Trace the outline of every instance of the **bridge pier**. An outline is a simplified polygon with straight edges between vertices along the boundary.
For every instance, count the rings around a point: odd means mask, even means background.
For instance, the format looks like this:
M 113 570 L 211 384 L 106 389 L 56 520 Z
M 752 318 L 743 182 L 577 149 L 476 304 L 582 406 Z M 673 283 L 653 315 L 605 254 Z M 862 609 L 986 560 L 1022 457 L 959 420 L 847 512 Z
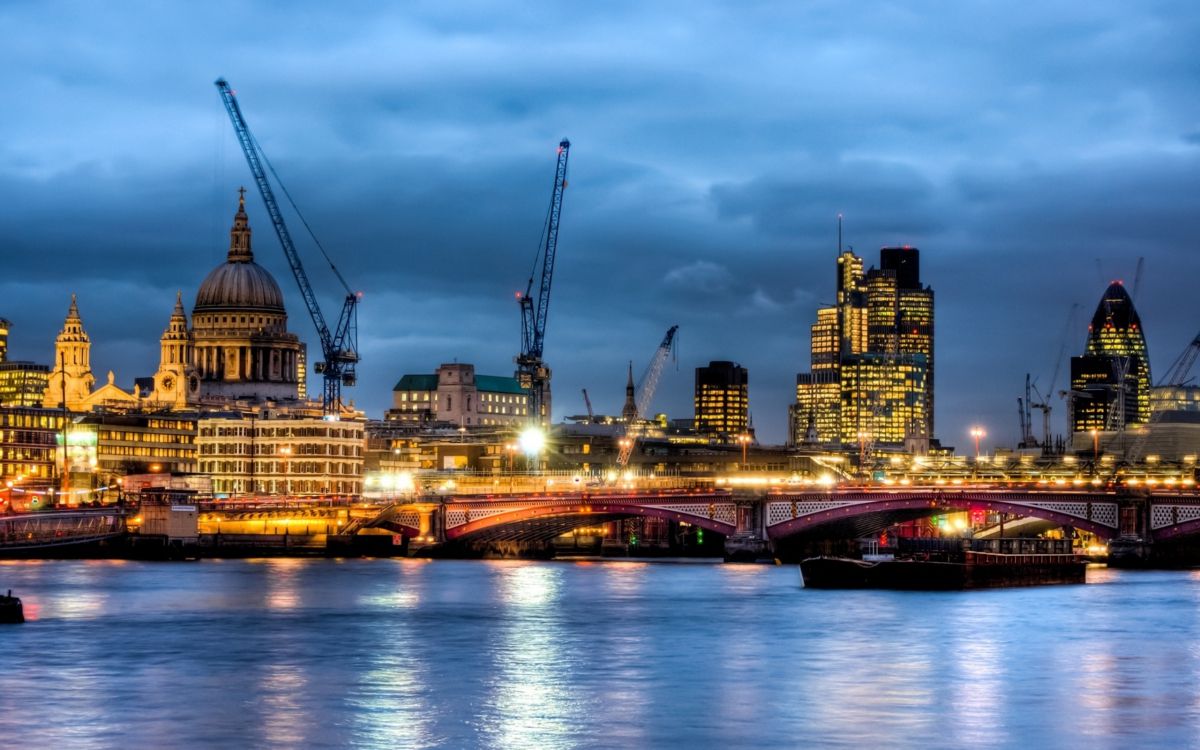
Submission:
M 767 492 L 763 490 L 739 490 L 734 493 L 736 527 L 736 531 L 726 537 L 724 558 L 726 562 L 758 562 L 772 559 L 773 553 L 766 530 L 766 506 Z

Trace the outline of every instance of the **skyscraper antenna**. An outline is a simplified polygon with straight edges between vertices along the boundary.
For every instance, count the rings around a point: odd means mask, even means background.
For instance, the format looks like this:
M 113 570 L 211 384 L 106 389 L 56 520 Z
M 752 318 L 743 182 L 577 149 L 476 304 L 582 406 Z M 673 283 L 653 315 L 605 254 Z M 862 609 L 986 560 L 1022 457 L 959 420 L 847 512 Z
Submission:
M 838 254 L 840 255 L 842 252 L 842 234 L 843 214 L 838 212 L 837 216 L 838 228 Z

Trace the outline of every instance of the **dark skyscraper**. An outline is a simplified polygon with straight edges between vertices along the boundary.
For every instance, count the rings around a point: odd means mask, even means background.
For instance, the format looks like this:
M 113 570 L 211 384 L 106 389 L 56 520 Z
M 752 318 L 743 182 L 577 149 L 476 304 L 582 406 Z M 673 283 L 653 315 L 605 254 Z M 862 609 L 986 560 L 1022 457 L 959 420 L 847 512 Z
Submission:
M 731 361 L 713 361 L 706 367 L 696 368 L 695 391 L 695 430 L 699 433 L 715 436 L 730 441 L 739 435 L 746 434 L 749 426 L 748 393 L 748 370 Z
M 1140 319 L 1131 298 L 1120 281 L 1114 281 L 1105 291 L 1091 320 L 1084 354 L 1071 360 L 1072 384 L 1071 430 L 1076 433 L 1094 430 L 1105 431 L 1120 430 L 1131 424 L 1143 424 L 1149 421 L 1151 376 L 1146 342 Z
M 897 282 L 897 288 L 904 290 L 921 289 L 919 266 L 919 249 L 912 247 L 904 246 L 902 247 L 886 247 L 881 249 L 881 269 L 885 271 L 894 271 Z
M 881 248 L 880 267 L 863 271 L 863 260 L 848 250 L 838 254 L 837 306 L 818 309 L 816 322 L 811 329 L 811 372 L 797 375 L 797 401 L 791 408 L 790 438 L 794 444 L 815 433 L 819 443 L 854 445 L 865 441 L 896 446 L 909 444 L 911 439 L 928 441 L 933 435 L 934 291 L 920 282 L 919 251 L 911 247 Z

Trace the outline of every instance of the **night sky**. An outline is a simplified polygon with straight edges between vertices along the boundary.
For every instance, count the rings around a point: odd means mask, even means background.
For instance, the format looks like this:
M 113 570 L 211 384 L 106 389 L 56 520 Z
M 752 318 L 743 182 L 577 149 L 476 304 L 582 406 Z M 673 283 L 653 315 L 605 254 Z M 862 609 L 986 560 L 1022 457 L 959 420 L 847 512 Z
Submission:
M 190 306 L 200 281 L 225 257 L 237 188 L 250 178 L 212 80 L 227 76 L 257 137 L 349 281 L 362 291 L 360 384 L 348 393 L 372 417 L 380 417 L 397 377 L 458 359 L 490 374 L 510 374 L 520 335 L 514 291 L 525 288 L 548 203 L 556 144 L 565 135 L 573 144 L 546 350 L 554 375 L 554 418 L 583 412 L 582 386 L 601 412 L 620 412 L 627 359 L 641 372 L 668 325 L 680 324 L 678 365 L 665 373 L 654 408 L 689 418 L 694 367 L 711 359 L 735 359 L 750 369 L 753 419 L 763 442 L 783 442 L 796 371 L 808 369 L 808 330 L 818 306 L 833 300 L 837 213 L 845 213 L 845 241 L 873 264 L 882 245 L 911 244 L 921 248 L 922 276 L 937 294 L 937 436 L 965 448 L 970 424 L 983 424 L 990 444 L 1016 439 L 1016 402 L 1027 370 L 1048 386 L 1073 302 L 1080 305 L 1066 348 L 1078 354 L 1095 305 L 1108 281 L 1122 277 L 1132 289 L 1138 257 L 1146 260 L 1136 299 L 1159 376 L 1200 327 L 1200 5 L 1186 2 L 806 2 L 404 3 L 387 10 L 356 2 L 57 3 L 8 1 L 0 6 L 7 114 L 0 123 L 0 315 L 14 321 L 10 355 L 48 363 L 72 291 L 78 293 L 99 383 L 112 368 L 120 385 L 152 372 L 177 288 Z M 291 324 L 315 358 L 319 347 L 259 198 L 247 195 L 257 259 L 274 273 L 288 297 Z M 341 299 L 314 247 L 300 245 L 332 318 Z

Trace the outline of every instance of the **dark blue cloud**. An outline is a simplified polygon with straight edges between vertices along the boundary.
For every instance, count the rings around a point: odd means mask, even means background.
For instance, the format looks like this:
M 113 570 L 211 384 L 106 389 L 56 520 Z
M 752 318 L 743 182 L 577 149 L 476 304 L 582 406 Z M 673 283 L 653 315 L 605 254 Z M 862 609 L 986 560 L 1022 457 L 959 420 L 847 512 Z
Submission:
M 1109 277 L 1131 276 L 1139 255 L 1147 260 L 1138 300 L 1156 368 L 1164 368 L 1200 325 L 1191 287 L 1197 271 L 1200 104 L 1200 12 L 1189 3 L 1043 2 L 1032 8 L 993 2 L 828 2 L 549 4 L 516 7 L 477 2 L 404 4 L 212 2 L 201 5 L 6 3 L 0 9 L 9 115 L 0 127 L 0 240 L 6 272 L 0 280 L 0 314 L 15 321 L 14 354 L 47 361 L 70 291 L 77 291 L 93 339 L 96 370 L 114 369 L 122 383 L 151 370 L 176 288 L 188 298 L 224 253 L 236 187 L 249 179 L 211 81 L 222 74 L 233 82 L 254 130 L 352 285 L 362 288 L 363 377 L 354 397 L 373 415 L 385 408 L 396 376 L 457 358 L 494 373 L 510 372 L 519 334 L 514 293 L 527 279 L 548 197 L 554 146 L 563 135 L 574 143 L 547 349 L 560 415 L 582 410 L 578 389 L 586 386 L 601 410 L 620 409 L 626 359 L 642 367 L 669 324 L 680 324 L 680 370 L 666 373 L 656 406 L 681 417 L 690 414 L 692 367 L 711 359 L 737 359 L 750 368 L 754 421 L 766 439 L 781 440 L 796 371 L 807 368 L 808 330 L 817 306 L 833 296 L 834 215 L 846 213 L 846 240 L 872 261 L 879 246 L 903 242 L 921 246 L 924 279 L 937 290 L 939 433 L 953 444 L 977 421 L 1001 438 L 1016 433 L 1012 407 L 1026 370 L 1048 380 L 1072 302 L 1090 311 Z M 288 291 L 293 329 L 316 345 L 264 212 L 251 203 L 257 255 Z M 311 247 L 305 259 L 331 311 L 339 293 Z

